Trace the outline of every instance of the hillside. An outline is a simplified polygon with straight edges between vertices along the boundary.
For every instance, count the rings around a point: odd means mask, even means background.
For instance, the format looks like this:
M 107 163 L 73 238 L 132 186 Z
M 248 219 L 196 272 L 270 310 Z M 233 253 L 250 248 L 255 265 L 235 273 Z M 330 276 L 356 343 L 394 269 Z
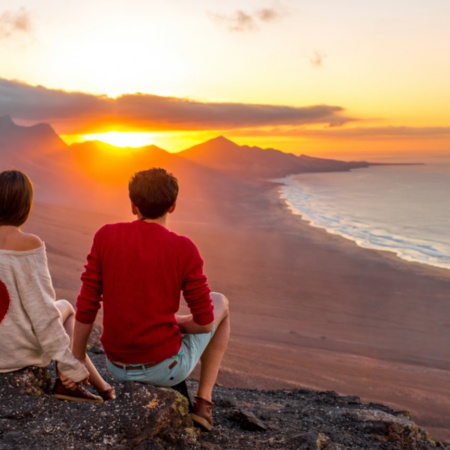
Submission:
M 140 148 L 120 148 L 98 141 L 91 141 L 68 145 L 61 139 L 49 124 L 38 124 L 27 127 L 15 124 L 9 116 L 2 116 L 0 120 L 0 169 L 15 168 L 25 171 L 34 183 L 36 201 L 108 213 L 118 209 L 128 208 L 127 185 L 131 174 L 146 168 L 160 166 L 174 173 L 182 186 L 179 210 L 183 213 L 184 200 L 202 205 L 204 210 L 217 208 L 216 204 L 229 195 L 239 196 L 250 185 L 258 184 L 263 180 L 280 178 L 287 175 L 308 172 L 344 171 L 369 166 L 368 162 L 347 162 L 288 154 L 277 150 L 237 145 L 224 137 L 215 138 L 175 154 L 153 145 Z M 211 202 L 211 192 L 216 198 Z
M 198 246 L 205 261 L 205 269 L 212 289 L 226 294 L 233 305 L 233 332 L 219 384 L 230 387 L 267 389 L 300 388 L 334 391 L 385 404 L 396 410 L 410 410 L 417 423 L 437 439 L 449 441 L 448 353 L 442 345 L 442 337 L 449 333 L 443 318 L 448 316 L 449 276 L 404 262 L 392 256 L 360 248 L 345 240 L 309 226 L 288 211 L 277 195 L 278 185 L 211 169 L 179 155 L 166 155 L 162 149 L 148 148 L 161 157 L 168 158 L 178 177 L 184 171 L 177 210 L 168 220 L 173 231 L 190 237 Z M 80 275 L 95 232 L 103 224 L 118 220 L 132 220 L 126 190 L 129 166 L 121 171 L 121 158 L 130 157 L 124 150 L 93 143 L 77 148 L 94 164 L 92 174 L 83 169 L 84 162 L 76 161 L 77 146 L 64 146 L 60 154 L 74 165 L 59 178 L 51 159 L 48 159 L 48 176 L 31 164 L 30 173 L 35 182 L 37 196 L 42 196 L 41 186 L 53 186 L 44 204 L 36 202 L 26 230 L 39 236 L 46 242 L 50 268 L 57 296 L 74 302 L 79 291 Z M 112 159 L 124 184 L 116 184 L 107 176 Z M 61 207 L 47 202 L 69 191 L 60 201 Z M 104 177 L 103 182 L 95 178 L 96 173 Z M 61 182 L 60 186 L 53 181 L 58 178 Z M 91 207 L 97 213 L 86 212 Z M 106 210 L 108 214 L 96 214 Z
M 278 178 L 293 174 L 312 172 L 346 171 L 356 168 L 368 167 L 370 164 L 366 162 L 346 162 L 335 160 L 310 157 L 305 155 L 297 156 L 272 149 L 262 149 L 258 147 L 240 146 L 222 136 L 216 138 L 195 146 L 179 153 L 180 156 L 208 167 L 242 176 L 264 178 Z
M 150 167 L 161 166 L 176 174 L 183 186 L 181 196 L 202 202 L 204 189 L 212 190 L 220 199 L 222 190 L 239 189 L 239 185 L 257 182 L 261 180 L 279 178 L 294 173 L 340 171 L 369 166 L 367 162 L 347 162 L 288 154 L 272 149 L 264 150 L 258 147 L 240 146 L 223 137 L 213 139 L 175 154 L 155 146 L 136 148 L 119 148 L 96 140 L 67 146 L 49 124 L 38 124 L 28 127 L 18 125 L 8 116 L 0 117 L 0 169 L 17 168 L 29 174 L 36 188 L 36 199 L 45 202 L 109 212 L 119 199 L 126 204 L 126 186 L 131 175 L 137 171 Z

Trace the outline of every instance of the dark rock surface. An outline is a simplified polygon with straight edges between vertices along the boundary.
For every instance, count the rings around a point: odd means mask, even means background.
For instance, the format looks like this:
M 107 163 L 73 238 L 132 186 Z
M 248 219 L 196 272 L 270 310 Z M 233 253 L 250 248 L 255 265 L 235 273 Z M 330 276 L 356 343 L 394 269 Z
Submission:
M 51 367 L 47 369 L 29 368 L 9 374 L 0 374 L 0 450 L 33 449 L 207 449 L 322 449 L 333 450 L 356 449 L 360 450 L 417 449 L 450 449 L 450 445 L 433 441 L 424 430 L 420 429 L 406 412 L 396 412 L 385 406 L 376 404 L 364 404 L 356 397 L 339 396 L 333 392 L 318 392 L 307 390 L 262 391 L 216 387 L 214 393 L 214 430 L 209 433 L 200 432 L 193 424 L 188 413 L 188 403 L 184 397 L 172 389 L 156 388 L 135 383 L 115 384 L 118 396 L 117 400 L 98 405 L 55 400 L 50 394 L 53 372 Z M 111 382 L 104 365 L 104 355 L 94 346 L 91 356 L 101 373 Z M 187 385 L 192 398 L 196 389 L 196 382 L 191 379 Z

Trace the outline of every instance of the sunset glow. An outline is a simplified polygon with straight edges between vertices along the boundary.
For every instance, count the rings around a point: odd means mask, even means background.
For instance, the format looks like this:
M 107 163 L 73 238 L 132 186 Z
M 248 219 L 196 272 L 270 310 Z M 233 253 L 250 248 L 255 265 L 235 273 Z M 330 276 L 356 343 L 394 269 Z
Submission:
M 154 144 L 154 137 L 152 133 L 138 132 L 126 132 L 110 131 L 110 132 L 82 135 L 66 135 L 60 136 L 69 144 L 76 142 L 95 141 L 100 141 L 121 148 L 138 148 Z
M 221 3 L 198 0 L 191 2 L 114 2 L 81 0 L 74 4 L 47 0 L 37 5 L 33 0 L 24 0 L 19 8 L 10 0 L 0 0 L 0 61 L 7 61 L 0 78 L 0 115 L 9 115 L 23 124 L 49 123 L 68 143 L 96 139 L 121 147 L 135 147 L 154 144 L 175 152 L 221 134 L 240 143 L 320 156 L 404 152 L 450 152 L 450 99 L 448 85 L 450 62 L 444 57 L 448 52 L 450 3 L 437 0 L 410 3 L 406 0 L 332 4 L 324 1 L 300 3 L 294 0 L 272 1 L 246 0 Z

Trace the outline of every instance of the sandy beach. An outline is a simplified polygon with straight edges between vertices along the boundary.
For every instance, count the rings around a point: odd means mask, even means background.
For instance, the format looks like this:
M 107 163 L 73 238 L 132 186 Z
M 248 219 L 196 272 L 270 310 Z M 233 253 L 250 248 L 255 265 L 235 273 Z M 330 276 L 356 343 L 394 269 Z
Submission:
M 450 441 L 450 300 L 450 271 L 402 261 L 392 254 L 360 248 L 351 242 L 311 226 L 292 214 L 278 197 L 276 185 L 268 183 L 250 185 L 228 190 L 215 197 L 186 202 L 181 198 L 176 212 L 169 219 L 169 228 L 191 237 L 198 245 L 205 261 L 205 269 L 212 289 L 226 294 L 230 298 L 232 313 L 232 336 L 219 381 L 226 386 L 268 389 L 299 387 L 336 391 L 341 394 L 360 396 L 364 401 L 383 403 L 399 410 L 409 410 L 416 422 L 428 430 L 433 438 Z M 102 223 L 134 219 L 127 210 L 107 215 L 36 203 L 27 231 L 37 233 L 46 243 L 50 267 L 58 298 L 66 298 L 74 303 L 80 285 L 79 278 L 95 231 Z

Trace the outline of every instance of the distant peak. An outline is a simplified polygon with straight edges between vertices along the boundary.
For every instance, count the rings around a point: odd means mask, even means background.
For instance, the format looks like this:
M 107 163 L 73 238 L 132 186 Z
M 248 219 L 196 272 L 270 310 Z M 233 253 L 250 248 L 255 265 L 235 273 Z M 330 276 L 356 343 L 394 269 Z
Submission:
M 38 123 L 27 128 L 38 130 L 46 131 L 50 131 L 56 134 L 55 130 L 53 128 L 49 123 L 42 122 Z
M 210 142 L 223 143 L 231 143 L 236 145 L 238 145 L 224 136 L 220 135 L 215 138 L 211 139 Z
M 4 125 L 12 126 L 10 125 L 14 126 L 15 124 L 12 120 L 10 116 L 8 115 L 3 115 L 5 116 L 0 116 L 0 125 Z
M 152 144 L 147 146 L 141 147 L 149 151 L 160 152 L 170 153 L 168 151 L 156 145 Z
M 26 132 L 31 131 L 29 132 L 49 133 L 56 134 L 56 133 L 50 124 L 43 122 L 28 126 L 19 125 L 15 123 L 9 115 L 0 116 L 0 127 L 4 130 L 18 130 L 22 131 L 23 130 Z

